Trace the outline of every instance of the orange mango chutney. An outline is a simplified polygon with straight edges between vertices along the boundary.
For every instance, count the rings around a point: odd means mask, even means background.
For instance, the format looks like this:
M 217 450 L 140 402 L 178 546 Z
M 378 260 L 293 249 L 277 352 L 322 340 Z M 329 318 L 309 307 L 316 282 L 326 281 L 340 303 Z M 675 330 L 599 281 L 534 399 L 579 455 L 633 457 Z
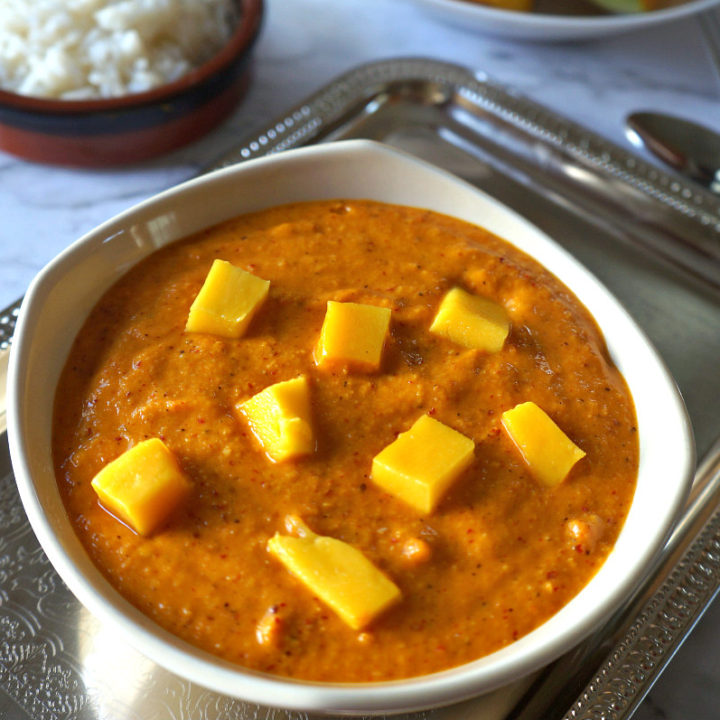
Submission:
M 232 219 L 156 251 L 124 275 L 96 305 L 73 344 L 55 399 L 53 450 L 59 488 L 74 528 L 95 564 L 122 596 L 161 626 L 191 644 L 239 665 L 283 676 L 321 681 L 377 681 L 423 675 L 477 659 L 521 638 L 563 607 L 594 575 L 613 546 L 632 501 L 639 465 L 634 404 L 592 317 L 562 283 L 530 257 L 482 228 L 430 211 L 366 201 L 337 200 L 287 205 Z M 319 535 L 338 539 L 358 550 L 400 589 L 400 598 L 362 629 L 354 629 L 270 554 L 267 543 L 276 533 L 285 534 L 288 516 L 298 518 Z M 190 484 L 189 492 L 159 528 L 142 537 L 104 509 L 90 484 L 97 472 L 128 449 L 149 438 L 163 439 Z M 424 513 L 372 481 L 373 459 L 425 414 L 474 441 L 472 456 L 432 509 Z M 236 407 L 268 386 L 303 375 L 308 383 L 315 446 L 311 453 L 276 463 L 265 453 Z M 270 281 L 269 293 L 241 338 L 185 330 L 189 310 L 216 258 Z M 318 363 L 315 355 L 329 300 L 390 308 L 391 318 L 378 369 Z M 538 481 L 501 422 L 502 413 L 531 400 L 585 453 L 554 487 Z M 429 330 L 444 295 L 455 286 L 501 305 L 509 318 L 509 332 L 498 352 L 469 349 Z

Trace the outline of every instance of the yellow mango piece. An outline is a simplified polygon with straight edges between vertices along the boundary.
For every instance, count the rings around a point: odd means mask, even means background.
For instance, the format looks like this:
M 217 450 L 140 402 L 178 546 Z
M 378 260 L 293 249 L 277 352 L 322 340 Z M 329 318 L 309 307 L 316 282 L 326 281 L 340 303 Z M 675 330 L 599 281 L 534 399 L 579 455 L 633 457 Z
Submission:
M 478 349 L 491 353 L 501 350 L 510 329 L 510 321 L 506 311 L 501 305 L 489 299 L 468 293 L 460 288 L 453 288 L 444 297 L 429 330 L 467 348 Z
M 104 467 L 94 478 L 91 484 L 103 506 L 141 535 L 149 535 L 163 523 L 190 491 L 191 486 L 172 453 L 159 438 L 151 438 L 137 444 Z
M 247 420 L 252 431 L 269 457 L 277 462 L 312 453 L 316 447 L 312 428 L 309 386 L 305 375 L 294 379 L 277 383 L 268 387 L 245 402 L 238 404 L 237 408 Z
M 362 552 L 341 540 L 315 534 L 299 518 L 291 517 L 290 521 L 300 536 L 281 535 L 277 533 L 267 542 L 268 551 L 282 563 L 287 570 L 297 578 L 314 594 L 334 610 L 347 625 L 356 630 L 362 629 L 381 613 L 401 599 L 401 593 L 398 587 L 366 558 Z
M 432 512 L 447 489 L 472 462 L 474 455 L 474 443 L 471 439 L 427 415 L 422 415 L 409 430 L 399 435 L 396 440 L 386 447 L 373 459 L 371 480 L 378 485 L 424 514 Z
M 555 486 L 563 481 L 571 469 L 586 453 L 573 443 L 545 412 L 533 402 L 525 402 L 502 414 L 501 422 L 508 434 L 522 454 L 532 473 L 539 481 L 548 486 Z
M 344 364 L 361 370 L 370 371 L 379 369 L 382 353 L 390 322 L 391 312 L 389 308 L 357 303 L 328 301 L 327 308 L 315 357 L 318 365 Z
M 223 260 L 215 259 L 202 287 L 191 306 L 186 326 L 187 332 L 203 332 L 231 338 L 237 338 L 243 335 L 253 317 L 267 297 L 270 283 Z

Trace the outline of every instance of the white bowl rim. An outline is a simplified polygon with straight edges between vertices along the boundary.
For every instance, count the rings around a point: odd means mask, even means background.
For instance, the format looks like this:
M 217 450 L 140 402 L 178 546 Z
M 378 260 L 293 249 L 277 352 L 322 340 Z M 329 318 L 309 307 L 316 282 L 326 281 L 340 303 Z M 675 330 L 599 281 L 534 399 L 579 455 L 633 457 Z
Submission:
M 541 41 L 571 41 L 593 39 L 617 33 L 637 30 L 686 18 L 709 10 L 717 5 L 720 0 L 693 0 L 679 5 L 651 11 L 623 14 L 588 16 L 554 15 L 512 11 L 462 0 L 413 0 L 427 11 L 449 22 L 462 25 L 468 30 L 472 29 L 502 36 Z
M 669 534 L 690 487 L 695 458 L 691 426 L 683 401 L 667 368 L 646 337 L 615 298 L 576 259 L 523 218 L 469 184 L 432 165 L 402 151 L 372 141 L 350 140 L 288 151 L 227 168 L 170 189 L 127 210 L 83 236 L 48 264 L 31 284 L 22 307 L 12 347 L 8 377 L 8 436 L 19 492 L 29 520 L 40 543 L 63 580 L 94 616 L 120 629 L 129 643 L 161 666 L 213 690 L 260 704 L 270 704 L 295 710 L 326 712 L 379 713 L 419 710 L 448 704 L 496 689 L 547 664 L 595 629 L 639 584 L 643 569 L 658 553 Z M 255 171 L 281 168 L 292 163 L 323 163 L 330 159 L 350 164 L 358 160 L 399 163 L 406 169 L 432 174 L 491 205 L 547 242 L 555 255 L 569 264 L 582 284 L 590 284 L 636 334 L 637 342 L 654 358 L 656 375 L 664 385 L 668 410 L 677 431 L 676 479 L 661 523 L 651 541 L 634 559 L 635 570 L 615 585 L 610 597 L 584 615 L 582 622 L 559 627 L 560 633 L 540 647 L 532 647 L 535 631 L 491 655 L 459 667 L 431 675 L 391 682 L 328 684 L 293 680 L 250 671 L 220 660 L 189 645 L 161 629 L 122 598 L 98 573 L 90 581 L 59 545 L 55 531 L 39 499 L 28 461 L 27 441 L 21 430 L 26 419 L 20 390 L 28 380 L 23 374 L 32 348 L 33 327 L 42 310 L 42 295 L 91 243 L 104 242 L 140 214 L 150 212 L 195 189 L 235 181 Z M 567 605 L 547 622 L 556 622 L 566 609 Z

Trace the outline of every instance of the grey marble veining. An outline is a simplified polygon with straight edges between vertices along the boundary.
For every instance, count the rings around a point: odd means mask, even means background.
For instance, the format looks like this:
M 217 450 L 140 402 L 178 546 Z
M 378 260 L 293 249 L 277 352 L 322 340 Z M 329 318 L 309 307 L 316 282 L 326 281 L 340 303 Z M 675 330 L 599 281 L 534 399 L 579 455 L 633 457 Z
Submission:
M 95 225 L 155 193 L 194 175 L 200 168 L 244 137 L 342 72 L 367 61 L 398 56 L 427 56 L 469 66 L 629 148 L 623 132 L 623 118 L 636 109 L 659 109 L 697 119 L 720 131 L 720 81 L 710 62 L 697 19 L 588 42 L 552 44 L 522 42 L 481 35 L 440 23 L 422 12 L 409 0 L 344 0 L 338 4 L 320 0 L 269 0 L 264 28 L 256 50 L 253 82 L 247 97 L 228 121 L 207 137 L 164 158 L 132 167 L 90 171 L 41 166 L 0 153 L 0 308 L 22 296 L 35 273 L 56 254 Z M 713 720 L 720 717 L 720 610 L 716 605 L 706 615 L 637 712 L 638 720 Z

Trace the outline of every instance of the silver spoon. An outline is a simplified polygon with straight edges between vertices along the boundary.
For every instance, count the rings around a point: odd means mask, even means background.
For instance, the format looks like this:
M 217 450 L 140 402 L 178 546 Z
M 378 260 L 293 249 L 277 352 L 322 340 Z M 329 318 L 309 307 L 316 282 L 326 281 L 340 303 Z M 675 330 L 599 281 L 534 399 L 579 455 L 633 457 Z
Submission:
M 714 192 L 720 194 L 720 134 L 706 127 L 682 118 L 661 113 L 649 112 L 635 112 L 626 118 L 626 130 L 628 138 L 634 145 L 645 148 L 671 167 Z

